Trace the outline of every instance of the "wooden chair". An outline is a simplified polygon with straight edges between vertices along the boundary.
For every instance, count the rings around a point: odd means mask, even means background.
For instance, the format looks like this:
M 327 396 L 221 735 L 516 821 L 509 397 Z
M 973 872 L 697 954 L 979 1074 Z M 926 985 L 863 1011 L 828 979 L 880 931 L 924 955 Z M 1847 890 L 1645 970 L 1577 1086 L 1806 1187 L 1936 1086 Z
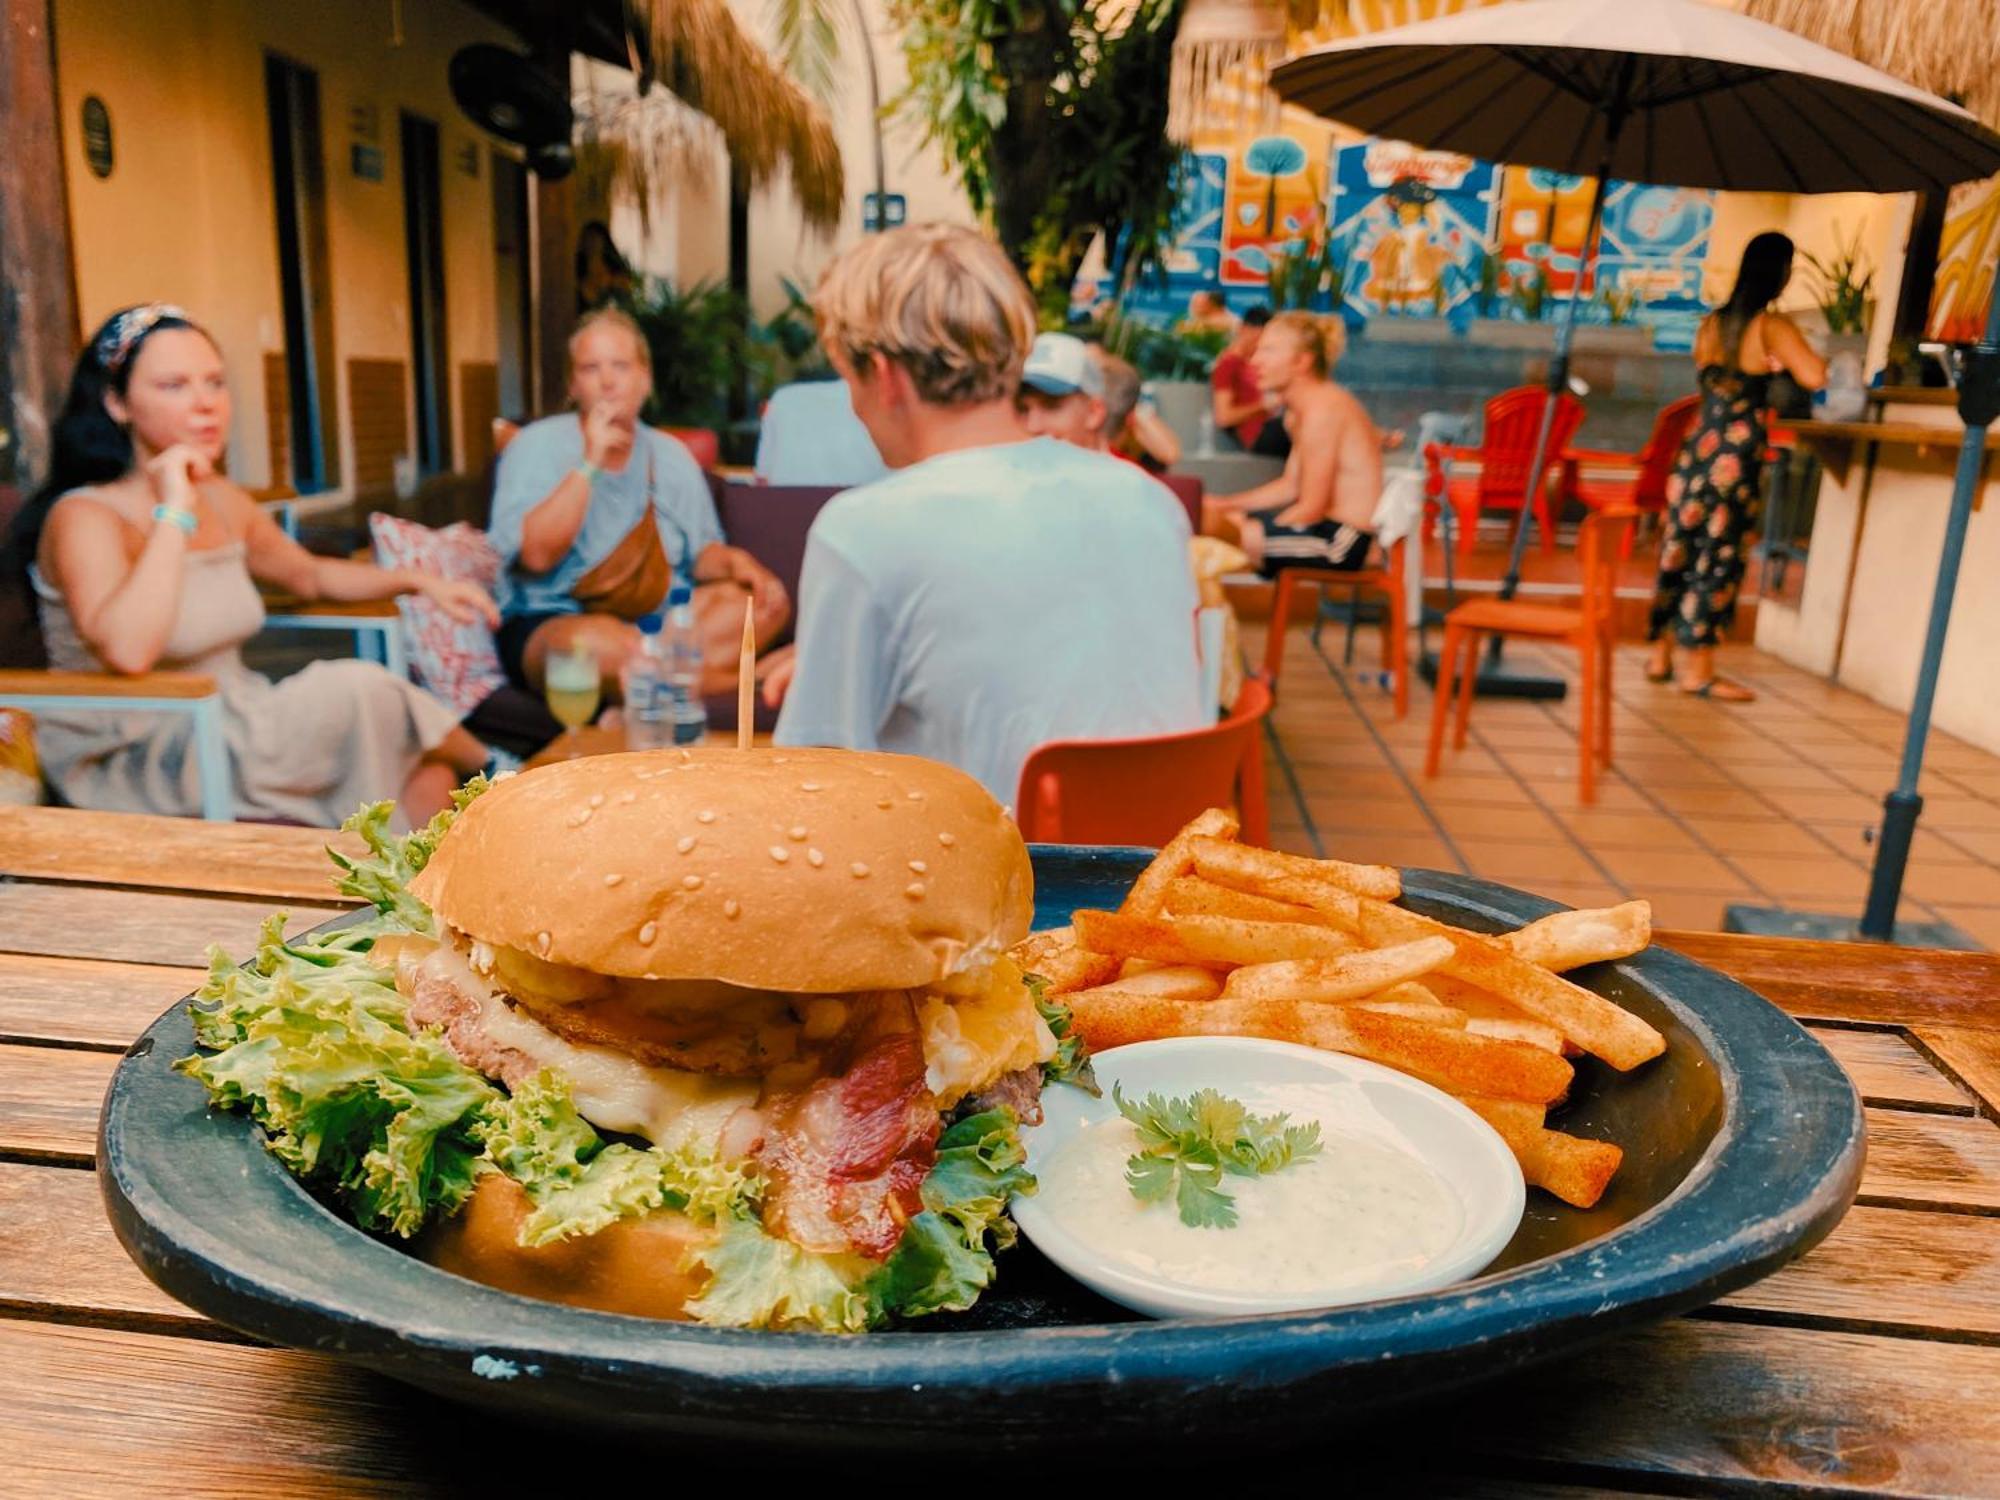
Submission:
M 1647 442 L 1635 453 L 1567 447 L 1561 454 L 1560 492 L 1566 502 L 1572 498 L 1592 509 L 1632 509 L 1656 519 L 1665 512 L 1667 485 L 1682 446 L 1698 414 L 1701 398 L 1691 395 L 1666 405 L 1658 414 Z M 1625 545 L 1627 556 L 1637 532 L 1636 526 L 1626 531 Z
M 117 712 L 183 712 L 191 716 L 203 819 L 231 822 L 235 816 L 231 768 L 222 726 L 222 701 L 214 679 L 201 673 L 154 672 L 130 676 L 37 670 L 0 670 L 0 707 L 19 708 L 30 713 L 94 711 Z
M 1580 661 L 1579 797 L 1587 805 L 1595 800 L 1595 772 L 1612 763 L 1612 654 L 1615 631 L 1617 558 L 1638 513 L 1627 508 L 1595 512 L 1584 520 L 1577 542 L 1582 576 L 1581 596 L 1577 608 L 1487 597 L 1462 604 L 1446 615 L 1444 642 L 1440 655 L 1425 769 L 1430 778 L 1439 773 L 1445 722 L 1457 686 L 1453 749 L 1463 749 L 1475 687 L 1479 649 L 1487 634 L 1527 637 L 1576 647 Z
M 1269 841 L 1269 820 L 1263 763 L 1262 726 L 1273 701 L 1268 687 L 1255 677 L 1247 679 L 1232 712 L 1217 724 L 1178 734 L 1119 740 L 1049 742 L 1034 749 L 1023 766 L 1016 799 L 1016 818 L 1023 837 L 1034 842 L 1160 846 L 1197 814 L 1210 807 L 1236 805 L 1240 810 L 1243 841 L 1262 846 Z
M 1457 523 L 1459 553 L 1471 552 L 1481 511 L 1489 509 L 1517 511 L 1525 504 L 1528 475 L 1547 391 L 1541 386 L 1522 386 L 1501 393 L 1485 403 L 1482 439 L 1479 447 L 1433 444 L 1425 447 L 1427 501 L 1452 505 Z M 1558 469 L 1558 457 L 1568 448 L 1585 414 L 1582 403 L 1565 391 L 1559 396 L 1547 446 L 1543 479 L 1533 499 L 1544 551 L 1554 551 L 1553 513 L 1548 498 L 1547 477 Z
M 1395 716 L 1402 719 L 1408 711 L 1408 629 L 1403 540 L 1388 546 L 1385 566 L 1349 572 L 1304 568 L 1280 568 L 1276 575 L 1262 674 L 1275 695 L 1286 642 L 1286 632 L 1296 590 L 1303 589 L 1346 588 L 1357 601 L 1364 592 L 1380 593 L 1386 600 L 1383 622 L 1383 665 L 1392 678 Z

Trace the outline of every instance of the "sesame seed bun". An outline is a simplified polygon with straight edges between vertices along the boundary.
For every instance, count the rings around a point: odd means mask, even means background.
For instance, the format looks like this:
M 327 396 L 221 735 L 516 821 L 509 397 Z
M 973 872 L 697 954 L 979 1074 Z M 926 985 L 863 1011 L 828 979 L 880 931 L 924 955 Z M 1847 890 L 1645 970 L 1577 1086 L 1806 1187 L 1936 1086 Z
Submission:
M 744 987 L 819 994 L 931 986 L 965 967 L 975 954 L 998 954 L 1026 935 L 1032 916 L 1032 872 L 1016 826 L 974 779 L 940 762 L 868 751 L 699 749 L 622 753 L 560 763 L 503 780 L 464 808 L 410 888 L 444 924 L 492 946 L 612 977 L 717 980 Z

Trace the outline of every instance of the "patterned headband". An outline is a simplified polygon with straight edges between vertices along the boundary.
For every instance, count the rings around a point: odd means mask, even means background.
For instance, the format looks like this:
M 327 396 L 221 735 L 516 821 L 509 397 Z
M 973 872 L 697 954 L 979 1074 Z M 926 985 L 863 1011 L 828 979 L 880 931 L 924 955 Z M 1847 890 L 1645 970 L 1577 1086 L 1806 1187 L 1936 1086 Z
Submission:
M 94 351 L 107 374 L 116 374 L 127 361 L 140 341 L 163 320 L 171 319 L 192 325 L 192 320 L 182 308 L 172 304 L 153 302 L 128 308 L 116 315 L 95 340 Z

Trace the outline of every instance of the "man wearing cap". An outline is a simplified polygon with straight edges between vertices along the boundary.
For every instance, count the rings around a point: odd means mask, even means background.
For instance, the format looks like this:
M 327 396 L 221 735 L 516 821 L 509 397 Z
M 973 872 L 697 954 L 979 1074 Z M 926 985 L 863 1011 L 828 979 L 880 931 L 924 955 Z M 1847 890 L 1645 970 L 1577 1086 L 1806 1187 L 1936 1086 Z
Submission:
M 1104 450 L 1107 409 L 1103 372 L 1089 345 L 1069 334 L 1042 333 L 1036 336 L 1022 374 L 1018 403 L 1024 424 L 1033 435 L 1053 437 L 1091 450 Z

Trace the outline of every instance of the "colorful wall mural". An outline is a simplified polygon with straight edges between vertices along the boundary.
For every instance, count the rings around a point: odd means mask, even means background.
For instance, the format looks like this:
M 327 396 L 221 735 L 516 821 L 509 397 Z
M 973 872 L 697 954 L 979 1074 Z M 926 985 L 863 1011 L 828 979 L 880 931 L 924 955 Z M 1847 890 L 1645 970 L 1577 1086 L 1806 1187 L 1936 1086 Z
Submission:
M 1281 301 L 1272 284 L 1287 259 L 1324 255 L 1334 273 L 1312 304 L 1360 324 L 1377 317 L 1546 319 L 1575 283 L 1592 182 L 1586 178 L 1494 164 L 1381 139 L 1339 140 L 1330 127 L 1288 117 L 1281 132 L 1201 141 L 1189 158 L 1164 275 L 1128 300 L 1128 311 L 1155 321 L 1177 320 L 1195 291 L 1217 287 L 1235 309 Z M 1584 280 L 1582 322 L 1634 322 L 1653 327 L 1658 348 L 1688 349 L 1701 313 L 1700 291 L 1714 205 L 1708 192 L 1616 183 L 1607 198 L 1599 269 Z M 1076 290 L 1079 315 L 1115 290 L 1108 276 Z

